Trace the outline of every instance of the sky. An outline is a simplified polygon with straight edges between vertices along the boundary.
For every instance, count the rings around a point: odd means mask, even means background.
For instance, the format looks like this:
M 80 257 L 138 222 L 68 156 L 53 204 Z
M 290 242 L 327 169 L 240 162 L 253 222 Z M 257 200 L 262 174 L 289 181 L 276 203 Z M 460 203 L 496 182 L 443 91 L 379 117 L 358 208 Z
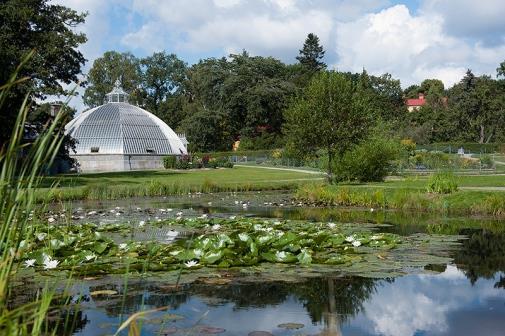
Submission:
M 372 74 L 389 73 L 400 80 L 403 88 L 429 78 L 439 78 L 448 87 L 459 81 L 468 68 L 475 73 L 495 76 L 497 67 L 505 58 L 505 1 L 501 0 L 300 0 L 53 0 L 53 3 L 63 4 L 80 12 L 88 12 L 86 23 L 77 29 L 87 34 L 88 40 L 80 49 L 88 61 L 82 72 L 87 73 L 94 60 L 109 50 L 128 51 L 141 58 L 159 50 L 174 53 L 188 64 L 192 64 L 203 58 L 224 56 L 246 50 L 252 55 L 273 56 L 287 63 L 294 63 L 308 33 L 316 33 L 326 51 L 324 60 L 332 70 L 361 72 L 363 68 Z M 81 99 L 77 98 L 71 104 L 79 109 L 83 108 Z

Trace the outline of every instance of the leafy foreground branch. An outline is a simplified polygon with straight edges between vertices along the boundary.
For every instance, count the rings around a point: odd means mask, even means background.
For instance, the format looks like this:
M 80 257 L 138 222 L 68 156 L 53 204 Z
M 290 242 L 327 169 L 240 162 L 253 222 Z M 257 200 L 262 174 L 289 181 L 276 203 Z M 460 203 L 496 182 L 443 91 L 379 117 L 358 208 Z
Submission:
M 405 237 L 389 233 L 377 233 L 377 228 L 364 224 L 315 223 L 294 221 L 278 221 L 243 218 L 235 219 L 178 218 L 159 223 L 147 224 L 142 222 L 140 226 L 113 224 L 99 226 L 94 224 L 71 225 L 61 226 L 33 225 L 34 239 L 21 241 L 22 248 L 18 262 L 26 268 L 47 272 L 71 271 L 75 274 L 88 275 L 123 273 L 127 270 L 143 272 L 175 271 L 181 268 L 188 271 L 206 267 L 218 269 L 241 268 L 250 266 L 288 264 L 298 267 L 326 267 L 325 271 L 359 274 L 365 276 L 391 276 L 402 272 L 408 267 L 432 264 L 444 264 L 450 261 L 444 253 L 462 237 L 455 236 L 441 236 L 417 235 Z M 148 240 L 142 238 L 147 236 L 156 238 Z

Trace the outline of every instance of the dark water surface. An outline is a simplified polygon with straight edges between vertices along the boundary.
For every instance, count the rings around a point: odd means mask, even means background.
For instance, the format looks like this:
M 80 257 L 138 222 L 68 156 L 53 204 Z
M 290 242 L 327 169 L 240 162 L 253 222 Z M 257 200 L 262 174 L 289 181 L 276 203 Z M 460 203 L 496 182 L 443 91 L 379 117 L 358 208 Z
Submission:
M 189 198 L 178 198 L 73 204 L 75 208 L 108 210 L 118 206 L 124 210 L 120 215 L 85 216 L 87 221 L 138 221 L 147 217 L 151 220 L 168 217 L 181 209 L 185 215 L 198 215 L 204 213 L 214 216 L 236 215 L 342 222 L 366 222 L 384 225 L 380 230 L 405 235 L 421 232 L 465 235 L 467 237 L 451 255 L 453 262 L 447 265 L 433 265 L 426 270 L 413 270 L 411 274 L 395 278 L 377 279 L 354 277 L 325 277 L 286 282 L 258 279 L 252 282 L 222 280 L 215 283 L 194 283 L 175 290 L 171 284 L 160 279 L 129 280 L 126 295 L 87 296 L 76 316 L 77 326 L 74 330 L 74 335 L 113 335 L 122 321 L 134 312 L 168 306 L 169 309 L 148 314 L 142 321 L 142 335 L 246 335 L 257 330 L 279 335 L 505 335 L 505 221 L 496 219 L 456 217 L 428 214 L 410 214 L 380 211 L 373 209 L 334 209 L 306 208 L 291 203 L 289 194 L 245 194 L 193 195 Z M 123 293 L 125 286 L 124 278 L 103 278 L 99 282 L 85 281 L 76 285 L 82 294 L 105 289 Z M 270 335 L 266 333 L 252 333 L 256 336 Z M 172 212 L 159 210 L 173 208 Z

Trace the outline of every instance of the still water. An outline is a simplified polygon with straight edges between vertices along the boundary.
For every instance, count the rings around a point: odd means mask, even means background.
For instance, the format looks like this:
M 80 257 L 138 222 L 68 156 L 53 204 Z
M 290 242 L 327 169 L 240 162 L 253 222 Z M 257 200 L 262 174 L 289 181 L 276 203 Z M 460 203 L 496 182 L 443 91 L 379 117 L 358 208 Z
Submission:
M 353 210 L 305 208 L 290 204 L 289 195 L 232 194 L 228 195 L 210 195 L 181 199 L 138 200 L 133 203 L 114 202 L 74 204 L 85 209 L 108 209 L 114 205 L 126 209 L 120 218 L 96 217 L 96 221 L 134 221 L 147 216 L 132 209 L 150 208 L 149 217 L 156 218 L 164 216 L 155 209 L 170 207 L 183 210 L 186 214 L 208 213 L 212 216 L 227 216 L 231 214 L 246 216 L 272 217 L 321 221 L 364 222 L 381 224 L 381 230 L 405 235 L 420 232 L 466 235 L 466 239 L 450 254 L 454 261 L 447 265 L 433 265 L 424 270 L 412 270 L 411 274 L 395 278 L 377 279 L 341 276 L 293 280 L 287 282 L 258 279 L 252 281 L 228 280 L 211 284 L 197 282 L 175 289 L 161 278 L 133 279 L 126 284 L 123 278 L 106 277 L 93 281 L 84 281 L 76 285 L 85 298 L 75 316 L 76 323 L 71 333 L 75 335 L 113 335 L 122 321 L 135 312 L 163 307 L 169 308 L 146 315 L 142 321 L 142 335 L 249 335 L 253 336 L 288 335 L 505 335 L 505 222 L 496 219 L 444 217 L 427 214 L 404 214 L 357 209 Z M 90 292 L 104 289 L 127 294 L 91 296 Z M 241 198 L 240 204 L 234 201 Z

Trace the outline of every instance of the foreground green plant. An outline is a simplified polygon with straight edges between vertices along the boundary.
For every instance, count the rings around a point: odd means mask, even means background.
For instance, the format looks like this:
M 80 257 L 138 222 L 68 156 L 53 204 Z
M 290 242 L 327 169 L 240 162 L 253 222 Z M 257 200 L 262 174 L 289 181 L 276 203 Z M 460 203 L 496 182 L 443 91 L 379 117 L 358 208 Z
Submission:
M 359 264 L 366 265 L 372 257 L 378 266 L 381 262 L 381 258 L 409 264 L 409 258 L 400 251 L 414 251 L 419 243 L 432 252 L 437 248 L 436 239 L 429 237 L 402 237 L 394 234 L 376 232 L 372 226 L 329 223 L 314 223 L 302 221 L 280 221 L 238 218 L 229 219 L 180 218 L 134 227 L 124 224 L 97 225 L 93 224 L 48 226 L 39 224 L 32 227 L 36 239 L 30 243 L 22 242 L 23 250 L 18 262 L 30 270 L 50 272 L 71 271 L 75 274 L 88 275 L 122 273 L 127 269 L 138 272 L 149 271 L 176 271 L 181 268 L 188 271 L 202 267 L 223 268 L 254 266 L 269 264 L 323 265 L 340 267 L 342 271 Z M 162 233 L 158 240 L 137 240 L 135 233 L 146 231 Z M 190 238 L 186 236 L 173 240 L 181 233 L 173 228 L 192 233 Z M 425 257 L 433 262 L 437 257 L 429 254 Z M 393 258 L 392 250 L 399 250 Z
M 21 107 L 9 142 L 0 149 L 0 285 L 0 334 L 4 335 L 37 335 L 43 332 L 45 318 L 54 294 L 46 288 L 32 303 L 25 306 L 11 308 L 10 303 L 10 283 L 18 270 L 16 262 L 20 257 L 20 245 L 22 240 L 30 236 L 31 232 L 27 224 L 31 217 L 35 198 L 34 189 L 40 181 L 40 175 L 43 169 L 51 164 L 63 139 L 54 135 L 57 126 L 63 122 L 63 112 L 57 115 L 50 126 L 38 137 L 30 147 L 23 146 L 24 127 L 29 108 L 26 97 Z M 22 66 L 29 60 L 33 53 L 30 53 L 24 60 L 10 79 L 8 83 L 0 87 L 0 106 L 5 104 L 14 87 L 27 79 L 26 78 L 18 79 L 17 74 Z
M 457 191 L 458 187 L 455 175 L 451 172 L 437 172 L 431 176 L 428 182 L 427 189 L 428 192 L 442 194 L 449 194 Z

